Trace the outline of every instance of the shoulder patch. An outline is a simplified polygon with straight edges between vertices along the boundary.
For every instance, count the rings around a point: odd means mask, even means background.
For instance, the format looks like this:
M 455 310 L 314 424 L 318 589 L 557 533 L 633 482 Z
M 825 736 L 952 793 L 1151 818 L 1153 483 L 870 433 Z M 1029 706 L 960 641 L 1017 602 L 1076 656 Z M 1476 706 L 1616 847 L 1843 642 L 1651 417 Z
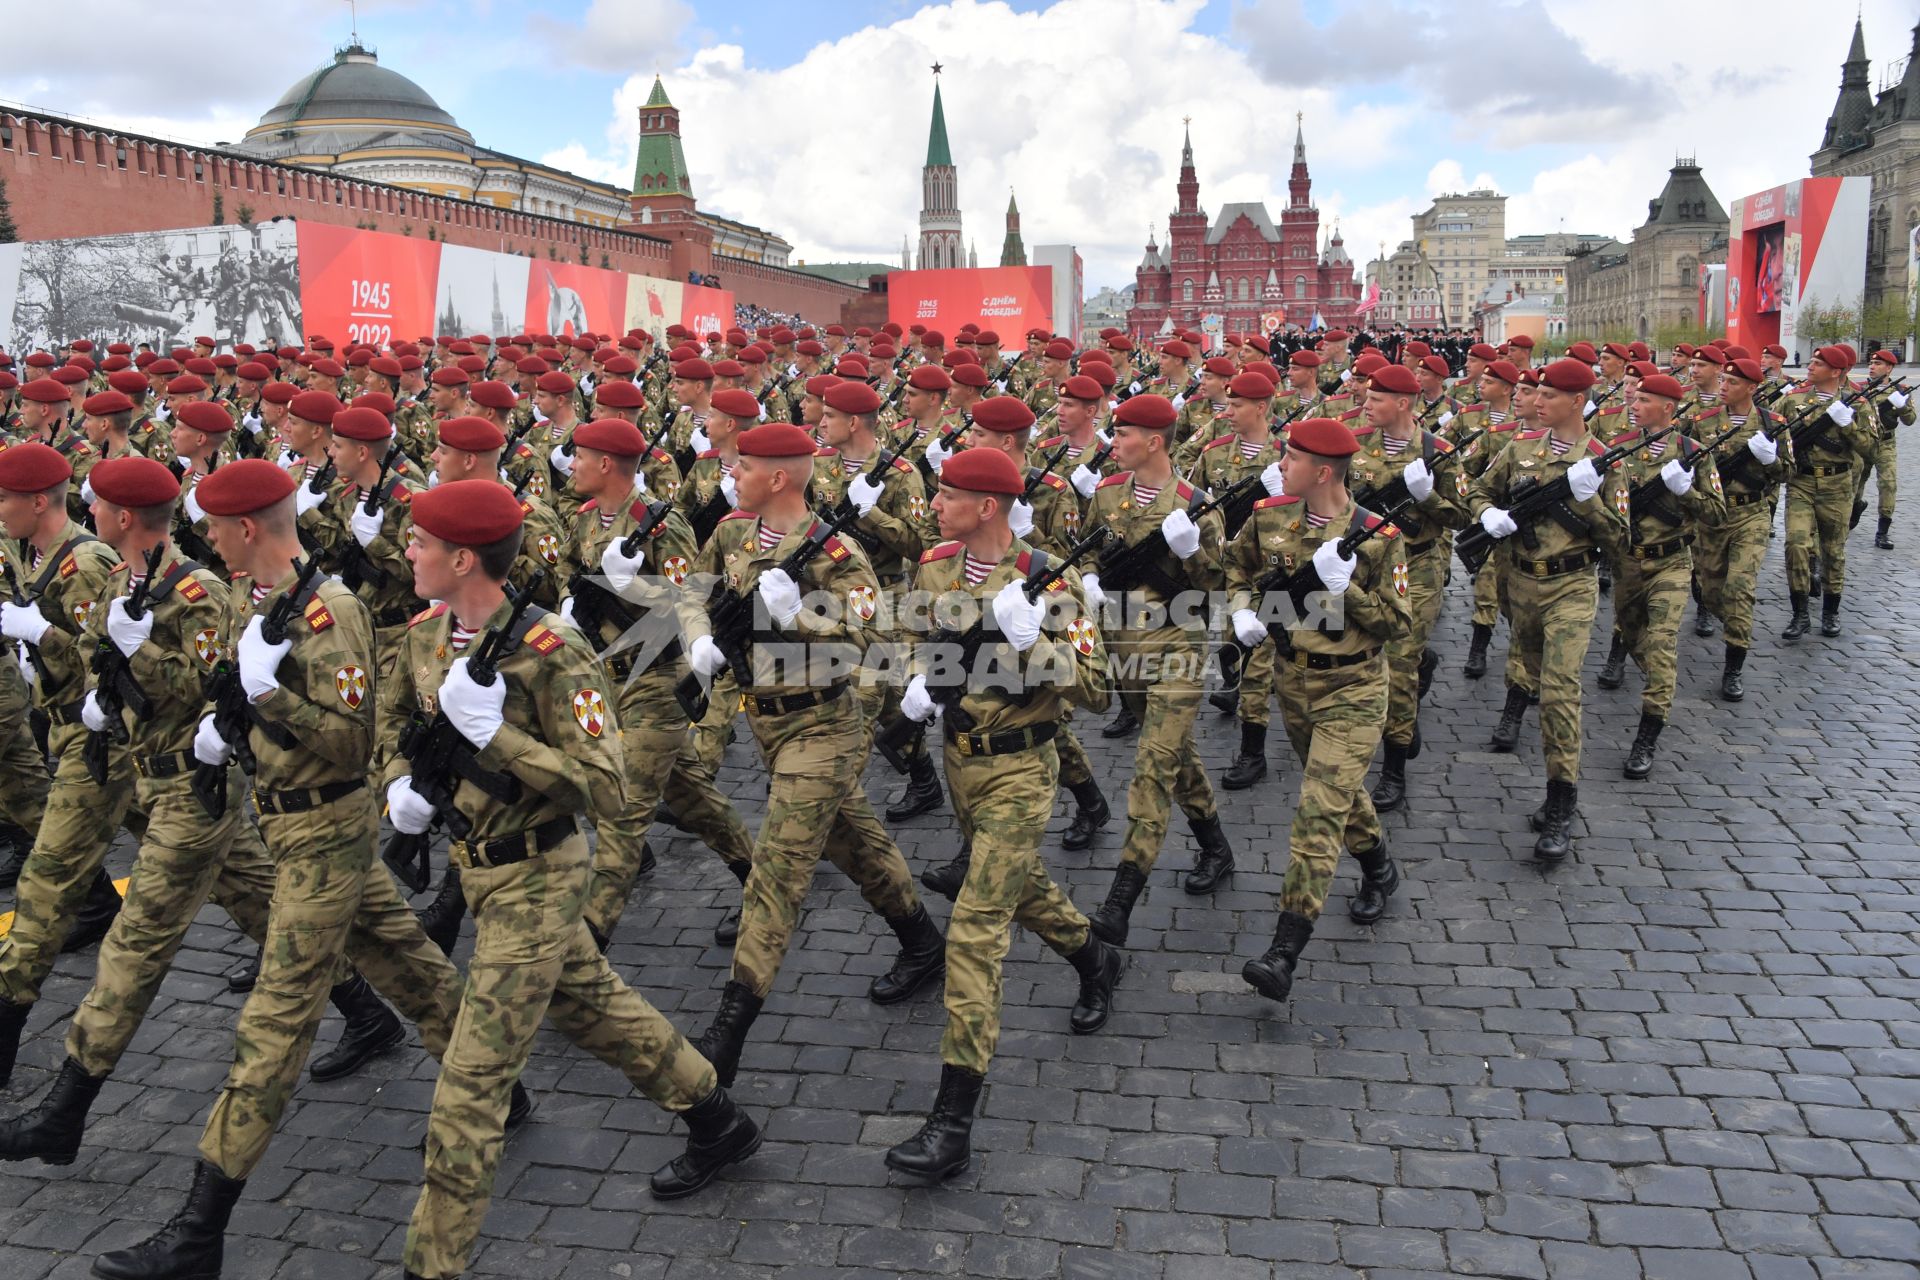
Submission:
M 954 556 L 960 552 L 965 544 L 957 539 L 938 544 L 923 553 L 920 559 L 921 564 L 931 563 Z
M 1541 438 L 1548 434 L 1547 429 L 1537 429 L 1520 433 L 1518 438 L 1524 440 L 1533 440 Z
M 912 472 L 916 470 L 915 464 L 903 458 L 896 456 L 893 460 L 893 468 L 902 472 Z
M 317 633 L 330 629 L 334 624 L 334 619 L 325 602 L 316 597 L 308 601 L 304 610 L 304 617 L 311 631 Z
M 1237 438 L 1233 432 L 1214 439 L 1202 448 L 1203 453 L 1228 444 Z
M 1052 489 L 1063 490 L 1069 486 L 1067 480 L 1054 472 L 1045 472 L 1042 477 L 1042 482 Z
M 1613 443 L 1618 444 L 1632 441 L 1638 439 L 1642 433 L 1637 429 L 1630 429 L 1615 436 Z
M 837 456 L 839 451 L 836 447 L 821 445 L 816 448 L 815 457 L 833 457 Z
M 1366 526 L 1369 531 L 1378 531 L 1381 537 L 1388 538 L 1399 536 L 1400 531 L 1396 525 L 1384 521 L 1382 517 L 1370 514 L 1366 518 Z
M 1373 435 L 1376 433 L 1376 429 L 1370 426 L 1357 426 L 1350 429 L 1356 439 L 1364 439 Z
M 1029 574 L 1032 556 L 1032 551 L 1022 551 L 1016 559 L 1016 570 L 1023 575 Z
M 838 536 L 832 536 L 824 545 L 824 549 L 829 558 L 837 563 L 846 560 L 852 554 Z
M 1487 406 L 1484 402 L 1477 402 L 1460 407 L 1458 412 L 1464 414 L 1486 410 Z
M 1596 410 L 1595 416 L 1610 416 L 1626 412 L 1626 406 L 1617 404 L 1607 406 Z
M 1183 480 L 1176 480 L 1175 492 L 1182 502 L 1190 502 L 1195 492 L 1191 485 Z
M 1599 456 L 1605 454 L 1607 450 L 1606 446 L 1596 439 L 1589 438 L 1589 452 L 1595 456 Z
M 700 460 L 717 459 L 721 456 L 719 451 L 716 447 L 705 451 L 698 455 Z
M 401 486 L 397 486 L 391 492 L 391 497 L 403 505 L 410 505 L 413 491 Z
M 1056 446 L 1065 439 L 1064 434 L 1057 434 L 1039 442 L 1035 447 L 1041 449 L 1050 449 Z
M 672 455 L 668 453 L 663 449 L 658 446 L 654 446 L 651 452 L 651 460 L 658 462 L 668 462 L 672 460 Z
M 208 592 L 204 586 L 189 575 L 182 578 L 176 588 L 176 592 L 184 599 L 190 602 L 197 602 L 207 596 Z
M 590 498 L 578 508 L 579 513 L 583 514 L 598 510 L 598 498 Z
M 1296 495 L 1281 494 L 1266 497 L 1256 502 L 1253 509 L 1258 510 L 1269 509 L 1298 502 L 1302 499 Z
M 720 523 L 724 523 L 731 520 L 742 519 L 753 519 L 753 513 L 735 509 L 722 517 Z
M 60 566 L 60 577 L 65 578 L 77 572 L 78 565 L 76 556 L 70 552 L 64 559 Z
M 440 616 L 450 607 L 444 602 L 439 604 L 432 605 L 418 613 L 409 620 L 409 628 L 416 626 L 431 619 Z
M 524 643 L 535 652 L 544 655 L 563 647 L 564 639 L 555 631 L 542 622 L 536 622 L 527 630 Z
M 1096 488 L 1103 488 L 1131 481 L 1132 472 L 1118 472 L 1100 481 Z
M 1345 421 L 1361 415 L 1362 410 L 1359 406 L 1340 415 L 1340 420 Z
M 1455 445 L 1441 437 L 1429 433 L 1429 437 L 1436 451 L 1441 454 L 1453 453 Z

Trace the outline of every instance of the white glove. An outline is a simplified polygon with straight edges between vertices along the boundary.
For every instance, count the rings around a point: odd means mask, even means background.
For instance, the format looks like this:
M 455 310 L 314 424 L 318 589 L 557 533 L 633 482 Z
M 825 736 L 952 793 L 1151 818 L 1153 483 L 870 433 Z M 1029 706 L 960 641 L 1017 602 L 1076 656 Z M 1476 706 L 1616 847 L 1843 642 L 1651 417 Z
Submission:
M 1129 388 L 1130 394 L 1137 395 L 1141 393 L 1143 387 L 1137 380 L 1130 383 Z
M 1180 410 L 1186 402 L 1186 396 L 1183 393 L 1174 395 L 1171 402 L 1176 412 Z
M 1763 465 L 1771 466 L 1778 460 L 1779 447 L 1776 441 L 1768 437 L 1764 431 L 1756 431 L 1746 443 L 1746 447 L 1753 457 Z
M 689 666 L 702 679 L 709 679 L 726 665 L 726 660 L 720 649 L 710 636 L 700 636 L 694 640 L 688 651 Z
M 556 445 L 550 452 L 550 462 L 554 469 L 565 475 L 571 475 L 574 465 L 574 458 L 564 453 L 562 445 Z
M 785 570 L 775 567 L 761 574 L 757 583 L 757 592 L 771 615 L 782 626 L 790 626 L 799 615 L 801 603 L 799 586 Z
M 194 492 L 190 489 L 183 495 L 182 505 L 191 523 L 196 525 L 205 519 L 205 513 Z
M 1200 530 L 1183 509 L 1176 509 L 1163 520 L 1161 531 L 1169 548 L 1177 558 L 1184 561 L 1198 551 L 1201 539 Z
M 1014 535 L 1025 538 L 1032 534 L 1034 527 L 1034 515 L 1032 506 L 1023 500 L 1017 498 L 1009 507 L 1009 525 Z
M 579 626 L 573 614 L 574 604 L 574 598 L 570 596 L 562 601 L 559 613 L 561 619 L 571 625 Z
M 1107 599 L 1098 576 L 1095 572 L 1082 575 L 1082 587 L 1084 599 L 1090 612 L 1098 612 Z
M 1506 509 L 1491 507 L 1485 511 L 1480 519 L 1480 524 L 1485 532 L 1496 539 L 1508 537 L 1517 532 L 1518 526 Z
M 1044 608 L 1038 603 L 1027 599 L 1021 582 L 1014 581 L 1006 583 L 992 600 L 992 609 L 999 628 L 1017 652 L 1024 652 L 1032 647 L 1039 638 Z
M 250 433 L 258 435 L 263 429 L 263 422 L 256 411 L 243 416 L 242 424 Z
M 902 695 L 900 706 L 901 713 L 909 720 L 922 724 L 926 723 L 939 713 L 940 708 L 927 691 L 926 678 L 917 674 L 909 682 Z
M 1328 592 L 1336 597 L 1343 594 L 1349 587 L 1358 558 L 1341 556 L 1337 538 L 1322 543 L 1313 555 L 1312 562 Z
M 1422 458 L 1417 458 L 1406 464 L 1402 474 L 1410 494 L 1417 501 L 1425 501 L 1434 491 L 1434 480 L 1430 470 Z
M 439 691 L 439 706 L 458 732 L 478 749 L 484 750 L 504 724 L 505 680 L 497 675 L 492 685 L 483 686 L 474 681 L 469 670 L 470 657 L 462 656 L 451 665 Z
M 1353 371 L 1349 368 L 1342 371 L 1339 377 L 1339 381 L 1343 384 L 1350 380 Z
M 380 535 L 384 526 L 384 515 L 379 512 L 368 514 L 360 503 L 356 503 L 349 518 L 350 529 L 356 541 L 365 549 Z
M 83 503 L 89 506 L 95 501 L 96 495 L 89 479 L 82 481 L 81 496 Z
M 1596 412 L 1598 407 L 1597 402 L 1590 400 L 1583 407 L 1582 414 L 1584 418 L 1590 417 Z
M 1676 458 L 1669 461 L 1661 468 L 1660 477 L 1671 493 L 1677 496 L 1684 495 L 1690 491 L 1693 485 L 1693 473 L 1691 469 L 1684 466 L 1681 460 Z
M 265 640 L 263 634 L 264 616 L 256 615 L 250 621 L 238 645 L 239 670 L 242 687 L 250 699 L 258 701 L 268 696 L 280 687 L 275 673 L 292 646 L 291 637 L 273 645 Z
M 1437 425 L 1443 428 L 1453 420 L 1455 415 L 1450 411 L 1442 413 L 1437 420 Z
M 308 483 L 302 483 L 296 490 L 296 514 L 301 517 L 324 504 L 328 496 L 324 488 L 317 493 Z
M 1235 636 L 1242 646 L 1252 648 L 1263 642 L 1268 637 L 1268 631 L 1253 609 L 1238 609 L 1232 613 L 1232 624 Z
M 713 447 L 709 436 L 702 427 L 696 427 L 690 435 L 690 446 L 696 455 L 703 454 Z
M 1098 474 L 1082 463 L 1076 466 L 1069 476 L 1069 482 L 1082 499 L 1090 499 L 1101 480 Z
M 162 422 L 170 420 L 171 413 L 166 401 L 157 401 L 154 407 L 153 417 Z
M 1284 492 L 1284 479 L 1279 462 L 1275 461 L 1268 464 L 1260 474 L 1261 483 L 1269 496 L 1281 496 Z
M 1590 458 L 1582 458 L 1570 467 L 1566 475 L 1573 498 L 1577 501 L 1585 501 L 1595 496 L 1601 488 L 1601 477 Z
M 860 516 L 864 517 L 871 513 L 883 494 L 883 487 L 879 484 L 869 481 L 863 473 L 853 477 L 849 482 L 847 489 L 847 496 L 857 509 Z
M 930 467 L 937 474 L 943 466 L 945 461 L 952 456 L 954 451 L 942 446 L 939 435 L 934 435 L 928 442 L 924 455 Z
M 28 653 L 27 646 L 23 643 L 15 643 L 15 663 L 23 679 L 28 686 L 32 687 L 34 683 L 36 672 Z
M 1843 427 L 1850 425 L 1854 418 L 1854 409 L 1836 397 L 1827 407 L 1826 415 L 1837 425 Z
M 1888 403 L 1897 410 L 1905 408 L 1909 400 L 1908 394 L 1900 391 L 1890 392 L 1887 398 Z
M 730 507 L 738 507 L 737 483 L 732 475 L 723 475 L 718 488 Z
M 127 613 L 128 597 L 119 597 L 110 602 L 107 617 L 107 628 L 109 637 L 123 656 L 129 657 L 150 638 L 154 624 L 153 614 L 149 609 L 138 619 L 131 618 Z
M 630 558 L 623 554 L 621 548 L 623 539 L 614 539 L 603 551 L 600 561 L 600 567 L 608 585 L 616 595 L 624 596 L 632 586 L 646 558 L 644 546 L 638 547 L 634 555 Z
M 434 807 L 413 789 L 410 775 L 394 779 L 387 789 L 388 816 L 397 831 L 411 835 L 424 834 L 431 826 L 434 816 Z
M 1102 429 L 1097 429 L 1095 435 L 1103 445 L 1110 445 L 1114 442 L 1110 431 Z
M 98 705 L 97 691 L 89 691 L 83 700 L 81 711 L 81 718 L 84 725 L 89 731 L 97 733 L 106 731 L 109 723 L 106 714 Z
M 193 740 L 192 750 L 195 757 L 201 763 L 217 767 L 225 765 L 231 757 L 231 747 L 215 728 L 213 713 L 208 713 L 201 718 Z
M 23 641 L 37 646 L 51 626 L 50 622 L 41 612 L 36 603 L 16 604 L 10 601 L 0 602 L 0 631 L 6 638 Z

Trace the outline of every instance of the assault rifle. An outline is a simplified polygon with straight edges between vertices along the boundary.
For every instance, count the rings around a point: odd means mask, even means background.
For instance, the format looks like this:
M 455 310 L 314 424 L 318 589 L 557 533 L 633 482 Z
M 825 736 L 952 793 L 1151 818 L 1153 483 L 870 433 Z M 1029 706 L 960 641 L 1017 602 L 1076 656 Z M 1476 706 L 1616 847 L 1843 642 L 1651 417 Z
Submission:
M 582 571 L 573 575 L 567 586 L 573 602 L 572 614 L 575 623 L 597 650 L 602 648 L 600 634 L 606 623 L 612 622 L 626 629 L 633 621 L 619 597 L 608 588 L 600 575 Z M 644 541 L 663 525 L 674 509 L 671 502 L 663 499 L 648 502 L 645 523 L 639 525 L 618 544 L 622 555 L 630 559 L 639 552 Z
M 13 604 L 25 606 L 34 604 L 23 592 L 19 575 L 21 567 L 29 563 L 30 551 L 30 540 L 23 538 L 18 541 L 16 556 L 5 557 L 7 574 Z M 40 680 L 43 690 L 51 691 L 55 683 L 51 670 L 46 663 L 46 659 L 37 645 L 21 641 L 20 644 Z
M 1049 455 L 1043 455 L 1041 463 L 1030 469 L 1019 501 L 1030 503 L 1034 494 L 1044 481 L 1045 476 L 1053 471 L 1072 448 L 1071 442 L 1063 439 L 1059 447 Z
M 963 433 L 971 428 L 972 418 L 970 413 L 963 411 L 960 420 L 936 437 L 936 441 L 944 452 L 951 452 L 953 446 Z M 937 474 L 927 460 L 924 451 L 917 462 L 924 483 L 930 485 L 937 484 Z
M 1094 567 L 1103 593 L 1111 597 L 1146 584 L 1171 599 L 1182 591 L 1157 563 L 1162 557 L 1171 554 L 1162 529 L 1156 527 L 1132 545 L 1117 541 L 1102 552 Z M 1258 473 L 1238 481 L 1216 497 L 1209 497 L 1206 490 L 1197 488 L 1185 511 L 1196 526 L 1208 512 L 1250 499 L 1264 488 Z
M 1369 510 L 1410 510 L 1415 504 L 1405 479 L 1403 467 L 1388 480 L 1354 495 L 1355 503 Z M 1451 460 L 1461 460 L 1470 446 L 1487 433 L 1488 429 L 1484 427 L 1467 435 L 1454 445 L 1450 451 L 1440 456 L 1429 470 L 1438 485 L 1439 467 Z M 1416 537 L 1421 533 L 1421 525 L 1416 521 L 1402 517 L 1399 525 L 1409 536 Z
M 1529 549 L 1539 544 L 1532 527 L 1539 519 L 1550 516 L 1571 532 L 1586 534 L 1586 523 L 1566 506 L 1572 495 L 1565 472 L 1544 484 L 1530 475 L 1510 488 L 1508 513 L 1519 528 L 1515 535 Z M 1499 540 L 1477 524 L 1460 532 L 1453 547 L 1470 575 L 1477 574 Z M 1624 458 L 1673 432 L 1677 428 L 1670 426 L 1611 447 L 1590 460 L 1601 475 Z
M 1819 402 L 1797 418 L 1788 428 L 1795 451 L 1824 447 L 1835 424 L 1827 411 L 1833 402 Z M 1867 397 L 1885 379 L 1875 378 L 1837 398 L 1837 402 L 1851 406 Z M 1891 391 L 1904 390 L 1906 379 L 1901 377 L 1892 384 Z
M 344 585 L 357 594 L 365 584 L 378 588 L 386 585 L 388 575 L 374 563 L 358 540 L 350 534 L 343 544 L 341 575 Z M 402 450 L 396 440 L 384 455 L 375 484 L 368 489 L 361 505 L 361 513 L 369 516 L 378 514 L 385 499 L 388 476 Z
M 707 608 L 712 639 L 725 660 L 723 670 L 729 670 L 742 685 L 748 681 L 751 671 L 749 649 L 752 643 L 756 591 L 743 594 L 729 586 L 716 586 L 716 594 L 709 600 Z M 799 585 L 807 565 L 826 549 L 827 543 L 857 516 L 844 502 L 838 510 L 820 513 L 803 541 L 776 566 Z M 675 697 L 692 722 L 703 720 L 709 702 L 707 682 L 696 672 L 690 670 L 675 686 Z
M 1635 485 L 1629 492 L 1629 513 L 1634 520 L 1648 513 L 1670 526 L 1678 526 L 1685 517 L 1664 495 L 1669 491 L 1661 475 L 1656 474 Z M 1691 454 L 1686 454 L 1684 443 L 1678 460 L 1683 468 L 1691 472 L 1720 445 L 1744 428 L 1744 424 L 1731 425 L 1702 444 Z
M 90 776 L 97 785 L 105 786 L 108 780 L 110 747 L 114 744 L 127 745 L 132 739 L 121 712 L 130 707 L 138 720 L 149 720 L 153 713 L 152 701 L 133 676 L 128 659 L 109 638 L 103 636 L 91 659 L 91 668 L 97 677 L 96 704 L 109 725 L 105 731 L 90 731 L 83 755 Z M 146 614 L 148 594 L 155 583 L 165 546 L 163 542 L 150 549 L 145 562 L 145 576 L 130 589 L 126 611 L 128 618 L 136 621 Z
M 465 739 L 441 707 L 430 720 L 417 708 L 400 734 L 398 749 L 412 765 L 411 786 L 435 810 L 426 832 L 415 834 L 396 831 L 382 848 L 382 859 L 402 883 L 417 894 L 430 883 L 430 847 L 434 827 L 443 825 L 454 839 L 463 839 L 472 831 L 471 820 L 455 807 L 454 800 L 461 781 L 469 779 L 500 801 L 511 804 L 520 791 L 511 775 L 490 773 L 477 765 L 477 750 Z M 509 585 L 504 588 L 512 607 L 507 619 L 487 631 L 471 655 L 467 671 L 476 684 L 490 688 L 498 677 L 498 666 L 517 646 L 519 629 L 545 569 L 537 571 L 524 590 L 517 592 Z
M 241 683 L 237 657 L 223 657 L 210 673 L 205 686 L 206 698 L 211 705 L 215 731 L 226 741 L 244 770 L 252 774 L 258 766 L 249 740 L 252 726 L 251 700 Z M 287 592 L 275 601 L 262 620 L 262 638 L 272 645 L 286 640 L 294 618 L 305 608 L 309 586 L 320 569 L 318 558 L 310 555 L 305 561 L 294 562 L 295 580 Z M 190 787 L 211 819 L 217 820 L 224 815 L 228 801 L 226 766 L 201 763 L 196 768 Z

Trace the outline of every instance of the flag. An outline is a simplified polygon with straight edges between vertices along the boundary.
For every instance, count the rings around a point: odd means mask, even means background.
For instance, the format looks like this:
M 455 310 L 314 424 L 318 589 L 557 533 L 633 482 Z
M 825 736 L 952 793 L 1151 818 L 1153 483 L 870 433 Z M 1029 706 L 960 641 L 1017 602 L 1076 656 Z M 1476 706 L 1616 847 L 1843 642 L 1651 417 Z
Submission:
M 1380 300 L 1380 291 L 1378 282 L 1374 281 L 1369 284 L 1366 294 L 1357 307 L 1357 311 L 1362 314 L 1367 313 L 1376 307 Z
M 1325 330 L 1326 326 L 1324 319 L 1321 313 L 1317 309 L 1314 313 L 1309 327 L 1311 331 Z

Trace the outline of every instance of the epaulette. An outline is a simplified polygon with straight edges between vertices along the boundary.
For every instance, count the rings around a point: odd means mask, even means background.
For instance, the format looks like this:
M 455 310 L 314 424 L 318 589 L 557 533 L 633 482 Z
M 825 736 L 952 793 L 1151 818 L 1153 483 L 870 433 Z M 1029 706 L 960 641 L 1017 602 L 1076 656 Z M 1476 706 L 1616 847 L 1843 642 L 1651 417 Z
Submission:
M 1489 423 L 1486 430 L 1496 434 L 1504 434 L 1516 430 L 1520 423 L 1521 419 L 1510 419 L 1505 422 L 1497 424 Z
M 1366 527 L 1370 532 L 1378 530 L 1380 537 L 1387 538 L 1399 536 L 1400 531 L 1396 525 L 1384 521 L 1383 517 L 1369 514 L 1366 519 Z
M 1236 434 L 1231 432 L 1215 439 L 1202 448 L 1203 453 L 1231 442 L 1237 438 Z
M 1364 426 L 1353 427 L 1349 429 L 1357 440 L 1370 436 L 1376 433 L 1376 427 L 1362 425 Z
M 1517 438 L 1523 440 L 1533 440 L 1543 437 L 1548 434 L 1547 429 L 1537 429 L 1532 431 L 1522 432 Z
M 1593 455 L 1598 456 L 1605 454 L 1607 451 L 1607 446 L 1598 441 L 1600 440 L 1589 438 L 1589 450 Z
M 182 576 L 176 587 L 176 591 L 181 597 L 190 602 L 197 602 L 208 595 L 206 588 L 191 576 Z
M 303 612 L 306 622 L 312 632 L 319 633 L 331 628 L 335 621 L 325 602 L 316 597 L 308 601 Z
M 736 509 L 723 516 L 720 523 L 736 519 L 753 519 L 754 513 Z
M 518 442 L 515 447 L 515 457 L 524 457 L 532 455 L 532 448 L 523 442 Z
M 408 623 L 410 628 L 441 615 L 450 607 L 443 602 L 429 606 L 413 616 Z
M 649 519 L 650 503 L 644 498 L 638 498 L 631 506 L 628 514 L 638 521 L 645 522 Z M 657 537 L 665 526 L 663 522 L 651 530 L 649 537 Z
M 699 459 L 716 459 L 720 457 L 720 452 L 716 447 L 703 452 L 699 455 Z
M 1182 502 L 1190 502 L 1194 493 L 1192 486 L 1185 481 L 1176 479 L 1175 486 L 1176 493 Z
M 1258 510 L 1267 509 L 1300 501 L 1300 497 L 1296 495 L 1281 494 L 1263 498 L 1255 503 L 1253 509 Z
M 957 539 L 940 543 L 923 553 L 920 559 L 920 563 L 925 564 L 952 557 L 962 550 L 964 543 Z
M 403 505 L 410 505 L 412 495 L 412 491 L 402 487 L 395 487 L 390 492 L 390 496 Z
M 830 537 L 824 545 L 823 549 L 830 559 L 837 563 L 846 560 L 851 554 L 848 548 L 837 536 Z
M 903 458 L 896 456 L 893 460 L 893 465 L 895 469 L 903 472 L 911 472 L 917 470 L 914 464 Z
M 672 455 L 667 452 L 658 446 L 654 446 L 650 456 L 652 461 L 659 462 L 667 462 L 672 460 Z M 713 451 L 717 457 L 718 452 L 717 449 Z
M 1621 413 L 1626 412 L 1626 405 L 1610 405 L 1595 411 L 1595 416 L 1608 416 Z
M 74 554 L 70 553 L 64 559 L 60 566 L 60 577 L 65 578 L 77 572 L 77 560 Z
M 577 509 L 581 515 L 598 509 L 598 498 L 590 498 Z
M 116 573 L 124 569 L 130 568 L 128 562 L 123 559 L 110 567 L 109 573 Z
M 1613 443 L 1618 444 L 1630 441 L 1639 438 L 1641 432 L 1637 429 L 1631 429 L 1631 428 L 1616 435 L 1613 439 Z
M 1058 444 L 1065 439 L 1064 432 L 1041 441 L 1033 447 L 1043 450 L 1050 449 Z
M 1103 488 L 1125 482 L 1130 482 L 1132 474 L 1131 472 L 1116 472 L 1116 473 L 1100 481 L 1096 488 Z
M 814 456 L 819 457 L 833 457 L 838 455 L 838 448 L 830 446 L 820 445 L 816 449 Z
M 1041 478 L 1043 483 L 1049 487 L 1058 490 L 1065 490 L 1068 486 L 1066 479 L 1053 472 L 1045 472 Z
M 1478 402 L 1460 407 L 1457 412 L 1461 414 L 1485 410 L 1487 407 L 1484 402 Z
M 523 517 L 534 514 L 535 508 L 530 500 L 522 499 L 519 504 Z
M 1349 419 L 1359 416 L 1363 411 L 1362 407 L 1357 407 L 1340 415 L 1340 420 L 1344 422 Z
M 524 644 L 535 652 L 544 655 L 563 647 L 564 641 L 561 635 L 549 627 L 542 621 L 536 621 L 525 633 Z
M 1429 432 L 1434 446 L 1439 453 L 1446 454 L 1454 451 L 1455 446 L 1444 438 Z

